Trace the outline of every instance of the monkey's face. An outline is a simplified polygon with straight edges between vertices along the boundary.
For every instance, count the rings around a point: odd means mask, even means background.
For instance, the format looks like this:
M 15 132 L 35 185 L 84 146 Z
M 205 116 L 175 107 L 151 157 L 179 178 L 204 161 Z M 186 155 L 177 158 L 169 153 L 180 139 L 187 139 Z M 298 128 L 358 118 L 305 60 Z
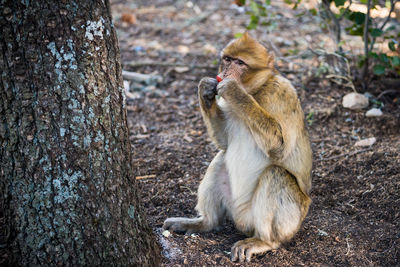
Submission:
M 225 55 L 222 58 L 221 66 L 220 71 L 221 71 L 218 76 L 222 78 L 222 79 L 229 78 L 233 79 L 240 83 L 241 83 L 243 78 L 249 67 L 243 60 L 239 58 L 235 58 Z
M 232 41 L 222 50 L 221 57 L 221 62 L 218 76 L 223 79 L 230 78 L 235 80 L 242 85 L 247 92 L 250 92 L 261 87 L 274 71 L 274 58 L 273 54 L 268 53 L 267 49 L 261 44 L 251 37 L 250 37 L 247 32 L 240 38 Z

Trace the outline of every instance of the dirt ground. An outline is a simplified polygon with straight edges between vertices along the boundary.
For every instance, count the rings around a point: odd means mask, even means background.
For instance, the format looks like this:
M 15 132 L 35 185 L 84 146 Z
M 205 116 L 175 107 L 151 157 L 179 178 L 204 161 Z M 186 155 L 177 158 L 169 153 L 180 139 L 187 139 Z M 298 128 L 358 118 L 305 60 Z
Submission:
M 125 70 L 161 76 L 162 80 L 153 86 L 136 89 L 132 98 L 128 99 L 129 121 L 134 159 L 144 205 L 150 222 L 163 247 L 163 266 L 230 266 L 235 264 L 230 261 L 230 249 L 233 243 L 244 238 L 229 220 L 224 224 L 221 231 L 188 236 L 173 233 L 168 237 L 162 236 L 160 228 L 167 217 L 176 216 L 195 216 L 196 192 L 200 181 L 208 165 L 217 151 L 207 135 L 199 110 L 197 95 L 197 83 L 204 76 L 214 77 L 217 71 L 215 65 L 220 50 L 238 32 L 244 31 L 248 16 L 223 1 L 138 1 L 134 4 L 126 1 L 113 1 L 113 14 L 119 37 L 122 59 Z M 352 89 L 331 82 L 321 77 L 307 77 L 309 71 L 301 60 L 296 65 L 290 60 L 277 60 L 280 71 L 293 82 L 297 89 L 307 118 L 313 152 L 313 187 L 311 195 L 313 201 L 308 215 L 299 233 L 289 242 L 278 249 L 256 257 L 249 266 L 400 266 L 400 101 L 398 94 L 386 94 L 378 100 L 384 104 L 382 117 L 372 118 L 365 117 L 365 110 L 359 111 L 348 110 L 342 107 L 341 98 Z M 291 51 L 304 51 L 308 48 L 323 47 L 328 50 L 331 44 L 328 33 L 320 30 L 312 18 L 296 16 L 302 9 L 294 11 L 283 4 L 275 4 L 269 11 L 276 16 L 277 26 L 268 33 L 260 28 L 250 33 L 269 47 L 274 46 L 278 55 L 291 59 Z M 357 140 L 376 136 L 377 142 L 370 147 L 359 148 L 354 145 Z M 375 99 L 385 88 L 376 80 L 368 90 Z M 137 64 L 151 61 L 159 64 Z

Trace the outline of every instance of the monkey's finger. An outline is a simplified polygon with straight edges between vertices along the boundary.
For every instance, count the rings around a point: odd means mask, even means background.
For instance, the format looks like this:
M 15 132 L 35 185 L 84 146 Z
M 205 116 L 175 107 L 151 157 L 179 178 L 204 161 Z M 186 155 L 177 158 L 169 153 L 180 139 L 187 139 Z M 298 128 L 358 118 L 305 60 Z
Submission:
M 233 261 L 233 262 L 237 260 L 238 258 L 238 254 L 237 256 L 238 250 L 236 246 L 233 246 L 231 250 L 231 261 Z
M 204 79 L 203 77 L 199 83 L 199 88 L 206 89 L 211 89 L 217 86 L 218 83 L 216 79 L 208 77 L 204 77 Z
M 203 93 L 203 97 L 204 97 L 211 100 L 212 99 L 215 97 L 215 94 L 213 90 L 208 90 Z
M 213 103 L 213 101 L 206 98 L 205 97 L 204 101 L 207 108 L 211 108 L 211 107 Z
M 246 250 L 246 261 L 249 262 L 251 261 L 251 256 L 252 258 L 253 253 L 251 248 L 250 248 Z
M 239 253 L 238 251 L 239 257 L 239 262 L 244 262 L 246 258 L 245 253 L 246 255 L 246 246 L 243 245 L 239 247 Z

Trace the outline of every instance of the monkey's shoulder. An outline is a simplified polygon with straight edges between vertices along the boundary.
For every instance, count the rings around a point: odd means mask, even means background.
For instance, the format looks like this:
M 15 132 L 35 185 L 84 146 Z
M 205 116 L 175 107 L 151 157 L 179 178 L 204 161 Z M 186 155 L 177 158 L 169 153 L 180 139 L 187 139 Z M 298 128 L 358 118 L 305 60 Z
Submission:
M 296 115 L 303 116 L 302 110 L 296 89 L 293 86 L 290 81 L 283 77 L 278 75 L 263 85 L 263 87 L 255 94 L 253 96 L 256 101 L 262 107 L 267 111 L 272 113 L 283 114 L 287 115 L 292 114 Z
M 277 75 L 272 79 L 271 79 L 262 86 L 262 90 L 258 90 L 258 96 L 262 98 L 263 97 L 273 98 L 275 100 L 282 101 L 286 101 L 291 99 L 296 100 L 298 99 L 297 92 L 296 90 L 290 81 L 282 76 L 278 75 Z

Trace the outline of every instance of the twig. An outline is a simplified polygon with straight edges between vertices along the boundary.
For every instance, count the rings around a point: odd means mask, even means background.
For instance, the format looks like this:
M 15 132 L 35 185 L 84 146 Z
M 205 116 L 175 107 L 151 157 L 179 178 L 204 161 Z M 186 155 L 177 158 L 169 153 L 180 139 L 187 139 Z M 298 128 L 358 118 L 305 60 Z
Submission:
M 386 90 L 379 94 L 377 98 L 378 99 L 379 99 L 383 96 L 390 93 L 398 93 L 400 92 L 399 90 L 389 89 L 390 90 Z
M 312 139 L 311 142 L 314 143 L 318 143 L 328 141 L 333 141 L 333 139 L 331 138 L 321 138 L 319 139 Z
M 336 45 L 338 45 L 340 43 L 341 39 L 341 30 L 340 19 L 336 17 L 336 16 L 330 8 L 330 1 L 326 0 L 323 0 L 322 3 L 324 5 L 327 12 L 332 20 L 333 20 L 335 29 L 333 29 L 335 36 L 336 41 Z M 340 52 L 342 50 L 340 46 L 339 49 Z
M 365 60 L 361 76 L 361 80 L 362 80 L 364 87 L 365 90 L 368 85 L 369 84 L 365 81 L 368 70 L 369 64 L 368 65 L 369 55 L 368 43 L 369 29 L 369 23 L 371 4 L 371 0 L 368 0 L 367 5 L 367 13 L 365 17 L 364 26 L 364 31 L 363 35 L 364 47 Z
M 351 247 L 348 241 L 348 240 L 350 238 L 346 237 L 345 241 L 346 239 L 347 249 L 346 255 L 348 255 L 350 253 Z
M 128 62 L 124 63 L 125 66 L 134 67 L 153 66 L 172 67 L 188 67 L 192 69 L 195 68 L 215 69 L 219 68 L 218 67 L 218 66 L 212 64 L 206 65 L 189 64 L 175 63 L 164 62 L 150 61 L 146 61 L 140 62 L 130 61 L 132 62 Z
M 314 51 L 313 49 L 309 48 L 308 49 L 310 52 L 318 56 L 321 56 L 325 58 L 325 61 L 327 61 L 328 56 L 333 56 L 339 58 L 339 60 L 343 60 L 345 62 L 347 71 L 346 76 L 341 75 L 337 74 L 330 74 L 325 77 L 329 79 L 330 79 L 334 82 L 341 85 L 343 83 L 341 83 L 336 80 L 332 79 L 333 78 L 342 79 L 348 82 L 347 83 L 343 85 L 352 88 L 354 92 L 357 92 L 353 83 L 351 76 L 350 65 L 346 57 L 338 53 L 332 52 L 334 53 L 328 53 L 321 49 L 318 49 L 318 51 Z
M 338 17 L 339 22 L 345 15 L 346 15 L 350 8 L 352 4 L 352 0 L 350 0 L 349 3 L 349 4 L 346 8 L 346 9 L 342 14 L 342 15 Z
M 379 29 L 380 30 L 382 31 L 385 26 L 388 22 L 390 20 L 391 14 L 394 10 L 395 5 L 397 1 L 391 0 L 390 1 L 391 7 L 389 11 L 389 13 L 385 20 Z M 368 50 L 372 51 L 374 45 L 376 40 L 376 37 L 373 37 L 370 45 L 370 49 Z
M 192 195 L 196 195 L 196 192 L 192 191 L 191 188 L 190 188 L 186 186 L 180 186 L 180 188 L 182 188 L 187 189 L 190 193 Z
M 128 80 L 139 82 L 143 82 L 147 83 L 152 80 L 156 80 L 161 78 L 160 77 L 156 75 L 146 74 L 134 72 L 123 70 L 122 73 L 123 79 Z
M 132 138 L 141 139 L 145 139 L 151 136 L 149 135 L 151 134 L 139 134 L 132 136 Z
M 346 76 L 339 75 L 333 74 L 329 74 L 331 75 L 327 75 L 326 78 L 330 79 L 337 84 L 341 85 L 343 84 L 339 81 L 335 80 L 336 79 L 341 79 L 347 81 L 347 83 L 342 85 L 351 88 L 355 93 L 356 91 L 355 87 L 354 85 L 351 79 L 352 78 L 350 78 Z
M 327 158 L 320 159 L 320 161 L 326 161 L 335 159 L 347 156 L 353 156 L 360 153 L 366 152 L 371 150 L 371 148 L 368 148 L 366 149 L 355 151 L 351 153 L 345 153 L 338 155 Z
M 157 176 L 154 174 L 150 175 L 136 176 L 135 178 L 136 180 L 147 179 L 154 178 Z

